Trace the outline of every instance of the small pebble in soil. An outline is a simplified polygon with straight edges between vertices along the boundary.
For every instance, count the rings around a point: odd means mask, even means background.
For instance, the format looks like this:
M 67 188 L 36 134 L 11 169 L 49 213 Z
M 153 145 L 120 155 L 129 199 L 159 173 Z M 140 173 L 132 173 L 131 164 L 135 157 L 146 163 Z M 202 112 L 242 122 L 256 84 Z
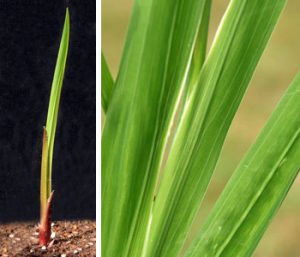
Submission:
M 68 255 L 64 254 L 61 254 L 61 257 L 66 257 Z
M 52 232 L 50 237 L 52 238 L 50 239 L 54 239 L 56 235 L 55 232 Z
M 14 238 L 14 234 L 10 234 L 9 236 L 10 238 Z
M 42 246 L 41 250 L 44 251 L 48 250 L 47 249 L 46 246 Z

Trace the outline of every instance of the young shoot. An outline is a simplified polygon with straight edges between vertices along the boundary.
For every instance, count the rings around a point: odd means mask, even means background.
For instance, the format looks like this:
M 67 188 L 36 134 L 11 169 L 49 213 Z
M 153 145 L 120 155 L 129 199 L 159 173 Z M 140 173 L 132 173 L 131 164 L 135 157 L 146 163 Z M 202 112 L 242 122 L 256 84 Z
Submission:
M 42 156 L 41 169 L 40 192 L 40 217 L 39 240 L 40 245 L 45 246 L 49 244 L 51 232 L 51 205 L 54 191 L 52 189 L 52 166 L 54 143 L 58 112 L 61 92 L 68 50 L 70 27 L 70 21 L 68 8 L 67 8 L 62 36 L 55 69 L 51 90 L 46 126 L 43 129 L 43 139 Z

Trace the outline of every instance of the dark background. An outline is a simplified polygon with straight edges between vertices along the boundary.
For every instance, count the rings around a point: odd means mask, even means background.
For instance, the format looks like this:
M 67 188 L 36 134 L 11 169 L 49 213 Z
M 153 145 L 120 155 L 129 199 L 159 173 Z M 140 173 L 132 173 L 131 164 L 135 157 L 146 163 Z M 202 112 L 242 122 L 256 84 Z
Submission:
M 37 220 L 39 216 L 39 189 L 42 136 L 42 128 L 46 121 L 51 86 L 65 15 L 66 2 L 62 0 L 50 1 L 7 0 L 0 2 L 0 222 L 4 222 L 20 220 Z M 95 177 L 95 87 L 95 1 L 79 1 L 75 0 L 68 3 L 71 21 L 70 44 L 61 98 L 54 150 L 53 171 L 53 188 L 55 192 L 54 196 L 53 219 L 72 219 L 95 218 Z

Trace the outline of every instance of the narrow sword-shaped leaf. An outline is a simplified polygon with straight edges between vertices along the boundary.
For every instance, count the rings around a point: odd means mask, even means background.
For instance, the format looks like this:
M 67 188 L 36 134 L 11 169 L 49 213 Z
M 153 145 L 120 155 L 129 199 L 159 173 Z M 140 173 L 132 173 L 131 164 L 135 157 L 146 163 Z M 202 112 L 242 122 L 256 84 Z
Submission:
M 193 47 L 201 19 L 205 1 L 184 0 L 136 0 L 134 6 L 124 53 L 121 63 L 121 68 L 114 86 L 114 92 L 110 102 L 103 131 L 102 146 L 102 240 L 103 256 L 141 256 L 152 204 L 157 177 L 169 129 L 188 69 L 188 65 L 191 59 Z
M 202 200 L 218 158 L 228 129 L 257 64 L 286 1 L 282 0 L 232 0 L 228 8 L 211 49 L 198 79 L 197 86 L 193 87 L 189 97 L 186 102 L 183 113 L 170 153 L 153 210 L 152 225 L 150 232 L 150 242 L 147 252 L 147 257 L 158 256 L 176 256 L 182 246 Z
M 52 182 L 52 165 L 53 153 L 55 134 L 57 124 L 57 120 L 59 105 L 62 86 L 64 75 L 66 61 L 67 57 L 69 41 L 70 25 L 70 21 L 68 7 L 66 13 L 61 41 L 55 68 L 55 70 L 51 90 L 50 100 L 49 102 L 47 120 L 46 124 L 46 128 L 48 135 L 48 142 L 49 166 L 47 180 L 48 184 L 47 188 L 48 188 L 47 196 L 49 197 L 51 193 L 52 189 L 51 180 Z
M 101 53 L 101 102 L 103 110 L 106 114 L 106 112 L 108 108 L 110 99 L 112 94 L 113 86 L 114 82 L 103 53 Z
M 236 256 L 243 257 L 251 255 L 275 213 L 278 209 L 299 171 L 300 166 L 300 75 L 299 74 L 282 99 L 254 144 L 243 159 L 224 190 L 200 232 L 198 237 L 194 241 L 185 257 L 208 256 Z

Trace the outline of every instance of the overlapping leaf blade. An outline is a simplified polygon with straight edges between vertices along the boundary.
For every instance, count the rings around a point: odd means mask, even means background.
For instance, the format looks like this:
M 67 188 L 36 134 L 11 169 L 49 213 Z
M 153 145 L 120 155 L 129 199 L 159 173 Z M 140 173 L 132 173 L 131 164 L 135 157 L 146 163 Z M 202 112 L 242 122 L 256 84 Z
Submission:
M 70 21 L 68 7 L 66 13 L 63 31 L 56 63 L 51 90 L 50 100 L 49 102 L 47 120 L 46 125 L 46 129 L 48 137 L 48 154 L 49 158 L 48 162 L 49 166 L 47 174 L 48 174 L 47 180 L 48 184 L 48 191 L 47 198 L 50 196 L 52 189 L 51 183 L 52 179 L 52 164 L 54 143 L 57 121 L 59 105 L 62 86 L 63 81 L 66 62 L 68 51 L 69 42 L 70 26 Z
M 110 102 L 103 133 L 102 146 L 102 231 L 103 256 L 141 256 L 153 198 L 154 190 L 168 132 L 175 110 L 192 55 L 193 48 L 202 15 L 205 1 L 183 0 L 136 0 L 134 6 L 120 71 L 114 86 L 114 92 Z
M 253 73 L 255 68 L 283 8 L 286 0 L 232 0 L 225 15 L 224 19 L 197 82 L 198 86 L 193 88 L 187 100 L 175 139 L 166 166 L 165 171 L 158 194 L 156 198 L 153 211 L 152 224 L 150 232 L 150 243 L 147 250 L 147 256 L 176 256 L 182 246 L 188 231 L 198 209 L 214 169 L 226 135 L 231 122 Z
M 105 58 L 102 52 L 101 55 L 101 104 L 104 111 L 106 113 L 112 93 L 113 87 L 114 82 Z
M 203 256 L 240 256 L 242 257 L 251 255 L 274 214 L 279 207 L 292 183 L 299 171 L 300 166 L 300 74 L 299 74 L 282 99 L 278 106 L 254 144 L 246 155 L 233 175 L 199 234 L 190 248 L 186 256 L 190 257 Z

